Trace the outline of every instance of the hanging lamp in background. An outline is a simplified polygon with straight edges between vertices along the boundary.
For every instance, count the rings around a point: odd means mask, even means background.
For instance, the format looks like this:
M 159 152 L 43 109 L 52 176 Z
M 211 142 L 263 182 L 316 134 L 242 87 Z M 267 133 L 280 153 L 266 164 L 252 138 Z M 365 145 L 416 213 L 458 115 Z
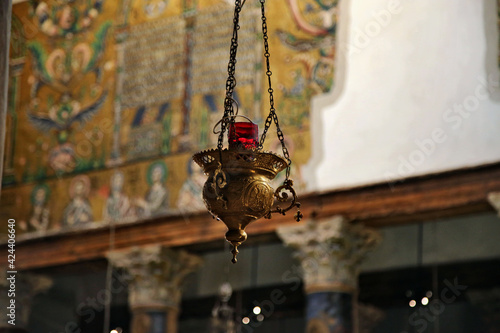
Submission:
M 219 296 L 212 310 L 212 314 L 210 322 L 210 333 L 237 333 L 237 324 L 236 320 L 235 315 L 236 310 L 231 306 L 228 303 L 232 295 L 232 287 L 228 281 L 225 281 L 219 288 Z
M 221 118 L 214 128 L 214 133 L 219 135 L 217 148 L 196 153 L 193 157 L 194 161 L 200 166 L 208 177 L 203 189 L 203 198 L 206 206 L 212 215 L 226 224 L 228 231 L 225 239 L 232 244 L 233 263 L 237 262 L 238 246 L 248 238 L 245 229 L 248 224 L 263 217 L 270 218 L 272 213 L 278 213 L 283 215 L 293 207 L 297 207 L 297 212 L 294 217 L 298 222 L 303 217 L 295 190 L 293 188 L 293 181 L 289 178 L 291 162 L 274 104 L 273 90 L 271 82 L 270 58 L 267 29 L 267 20 L 265 14 L 265 0 L 260 0 L 262 17 L 262 30 L 270 106 L 270 110 L 265 122 L 264 128 L 259 141 L 258 132 L 258 126 L 245 116 L 238 114 L 238 105 L 233 98 L 233 93 L 236 86 L 235 72 L 238 43 L 239 17 L 245 1 L 236 0 L 233 21 L 234 25 L 232 35 L 224 104 L 224 112 Z M 276 126 L 277 136 L 281 144 L 283 156 L 263 151 L 263 146 L 268 131 L 273 122 Z M 282 170 L 286 170 L 286 176 L 283 184 L 275 190 L 271 187 L 270 183 Z M 224 133 L 228 131 L 228 148 L 223 148 Z M 287 207 L 274 206 L 275 199 L 279 202 L 288 202 Z M 246 121 L 236 121 L 237 117 L 246 119 Z M 215 130 L 220 124 L 220 132 Z

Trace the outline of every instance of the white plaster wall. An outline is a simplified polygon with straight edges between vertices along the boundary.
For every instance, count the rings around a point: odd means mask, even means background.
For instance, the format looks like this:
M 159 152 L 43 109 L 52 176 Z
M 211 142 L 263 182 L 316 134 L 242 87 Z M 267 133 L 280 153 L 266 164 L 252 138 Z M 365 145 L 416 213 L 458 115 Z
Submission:
M 335 88 L 332 92 L 313 101 L 311 113 L 313 149 L 311 162 L 301 170 L 307 181 L 309 191 L 322 191 L 404 179 L 408 177 L 485 164 L 500 161 L 500 103 L 498 81 L 497 55 L 498 35 L 496 23 L 496 0 L 341 0 L 337 45 Z

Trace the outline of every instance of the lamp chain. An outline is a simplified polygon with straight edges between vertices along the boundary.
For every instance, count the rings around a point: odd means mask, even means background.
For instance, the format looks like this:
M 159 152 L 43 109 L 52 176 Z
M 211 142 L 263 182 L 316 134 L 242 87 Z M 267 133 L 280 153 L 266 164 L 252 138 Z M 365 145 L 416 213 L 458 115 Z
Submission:
M 239 15 L 242 7 L 241 0 L 235 0 L 235 8 L 233 22 L 233 32 L 231 40 L 230 53 L 230 57 L 228 65 L 228 77 L 226 83 L 226 94 L 224 102 L 224 115 L 221 122 L 221 130 L 219 134 L 218 141 L 218 148 L 220 152 L 223 147 L 223 138 L 228 122 L 232 122 L 234 121 L 233 117 L 228 117 L 234 114 L 233 109 L 233 92 L 236 85 L 235 71 L 236 65 L 236 57 L 238 45 L 238 30 L 240 29 L 239 22 Z
M 271 81 L 271 77 L 272 73 L 270 69 L 270 57 L 268 40 L 268 36 L 267 19 L 265 15 L 265 0 L 260 0 L 261 5 L 262 21 L 262 27 L 264 46 L 265 51 L 264 55 L 266 59 L 266 74 L 268 78 L 268 90 L 270 101 L 270 110 L 269 114 L 266 119 L 264 128 L 259 144 L 259 149 L 262 149 L 269 128 L 273 120 L 276 126 L 277 132 L 277 136 L 281 144 L 284 157 L 287 160 L 288 164 L 286 171 L 286 180 L 290 179 L 289 178 L 290 172 L 290 167 L 292 162 L 289 156 L 289 153 L 284 140 L 284 135 L 281 129 L 280 129 L 278 117 L 275 111 L 273 92 Z
M 233 122 L 234 118 L 229 116 L 234 115 L 233 108 L 233 93 L 236 86 L 235 70 L 236 66 L 236 59 L 238 44 L 239 17 L 242 6 L 241 0 L 236 0 L 233 22 L 233 33 L 231 41 L 230 53 L 230 57 L 228 65 L 228 77 L 226 81 L 226 94 L 224 102 L 224 114 L 221 123 L 221 130 L 218 139 L 218 149 L 222 152 L 224 134 L 229 122 Z M 284 157 L 288 163 L 286 171 L 286 180 L 288 180 L 290 175 L 290 167 L 292 162 L 290 158 L 289 153 L 284 140 L 284 135 L 280 127 L 278 118 L 274 104 L 273 88 L 271 82 L 270 57 L 268 39 L 267 19 L 265 15 L 265 0 L 260 0 L 261 8 L 262 29 L 266 63 L 266 74 L 268 78 L 268 89 L 270 104 L 270 111 L 266 119 L 264 129 L 262 133 L 258 148 L 263 150 L 263 145 L 269 128 L 274 120 L 277 131 L 277 136 L 281 144 Z

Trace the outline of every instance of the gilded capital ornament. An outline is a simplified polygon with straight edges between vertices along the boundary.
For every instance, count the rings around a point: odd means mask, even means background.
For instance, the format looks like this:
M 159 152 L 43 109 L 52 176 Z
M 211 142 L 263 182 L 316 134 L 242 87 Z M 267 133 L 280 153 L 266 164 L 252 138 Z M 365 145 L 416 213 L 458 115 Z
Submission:
M 381 237 L 378 232 L 358 224 L 349 223 L 341 216 L 336 216 L 327 220 L 318 221 L 309 219 L 305 224 L 286 226 L 278 228 L 277 233 L 286 245 L 294 249 L 294 257 L 300 261 L 306 293 L 323 291 L 354 292 L 357 288 L 357 280 L 359 273 L 359 267 L 368 252 L 375 248 L 381 242 Z
M 110 252 L 107 254 L 107 258 L 114 267 L 124 269 L 129 275 L 130 280 L 128 288 L 129 290 L 129 303 L 131 308 L 141 307 L 178 308 L 181 300 L 182 292 L 181 288 L 186 276 L 195 270 L 202 262 L 200 257 L 190 254 L 185 251 L 172 250 L 160 245 L 148 245 L 150 246 L 134 247 L 129 249 Z
M 500 218 L 500 192 L 490 192 L 489 194 L 488 192 L 487 199 L 488 201 L 493 207 L 497 212 Z

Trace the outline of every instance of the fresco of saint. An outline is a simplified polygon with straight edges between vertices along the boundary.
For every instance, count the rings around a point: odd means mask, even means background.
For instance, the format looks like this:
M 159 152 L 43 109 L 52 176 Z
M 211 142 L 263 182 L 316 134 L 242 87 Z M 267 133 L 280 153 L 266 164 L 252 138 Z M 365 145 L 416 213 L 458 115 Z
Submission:
M 188 178 L 183 184 L 179 192 L 179 196 L 177 202 L 177 208 L 182 211 L 188 212 L 201 211 L 206 209 L 202 196 L 203 187 L 207 177 L 204 175 L 203 171 L 194 161 L 190 159 L 187 164 Z
M 93 213 L 88 197 L 90 190 L 90 179 L 84 175 L 75 177 L 71 182 L 69 192 L 71 200 L 64 210 L 62 222 L 62 226 L 73 226 L 93 221 Z
M 103 214 L 103 219 L 110 221 L 117 221 L 122 219 L 126 217 L 133 217 L 134 215 L 130 200 L 127 195 L 123 192 L 124 178 L 124 174 L 120 171 L 116 171 L 112 176 L 110 181 L 111 191 L 109 196 L 107 199 Z
M 49 221 L 49 217 L 50 211 L 48 205 L 48 201 L 50 194 L 50 190 L 47 185 L 43 184 L 35 186 L 31 194 L 32 209 L 29 218 L 28 223 L 20 227 L 28 232 L 35 231 L 44 231 L 48 229 Z
M 162 161 L 158 161 L 151 164 L 148 169 L 147 176 L 147 180 L 150 186 L 146 194 L 144 199 L 140 198 L 135 201 L 139 216 L 145 217 L 156 216 L 166 213 L 169 207 L 169 193 L 164 184 L 167 176 L 167 169 L 165 163 Z

